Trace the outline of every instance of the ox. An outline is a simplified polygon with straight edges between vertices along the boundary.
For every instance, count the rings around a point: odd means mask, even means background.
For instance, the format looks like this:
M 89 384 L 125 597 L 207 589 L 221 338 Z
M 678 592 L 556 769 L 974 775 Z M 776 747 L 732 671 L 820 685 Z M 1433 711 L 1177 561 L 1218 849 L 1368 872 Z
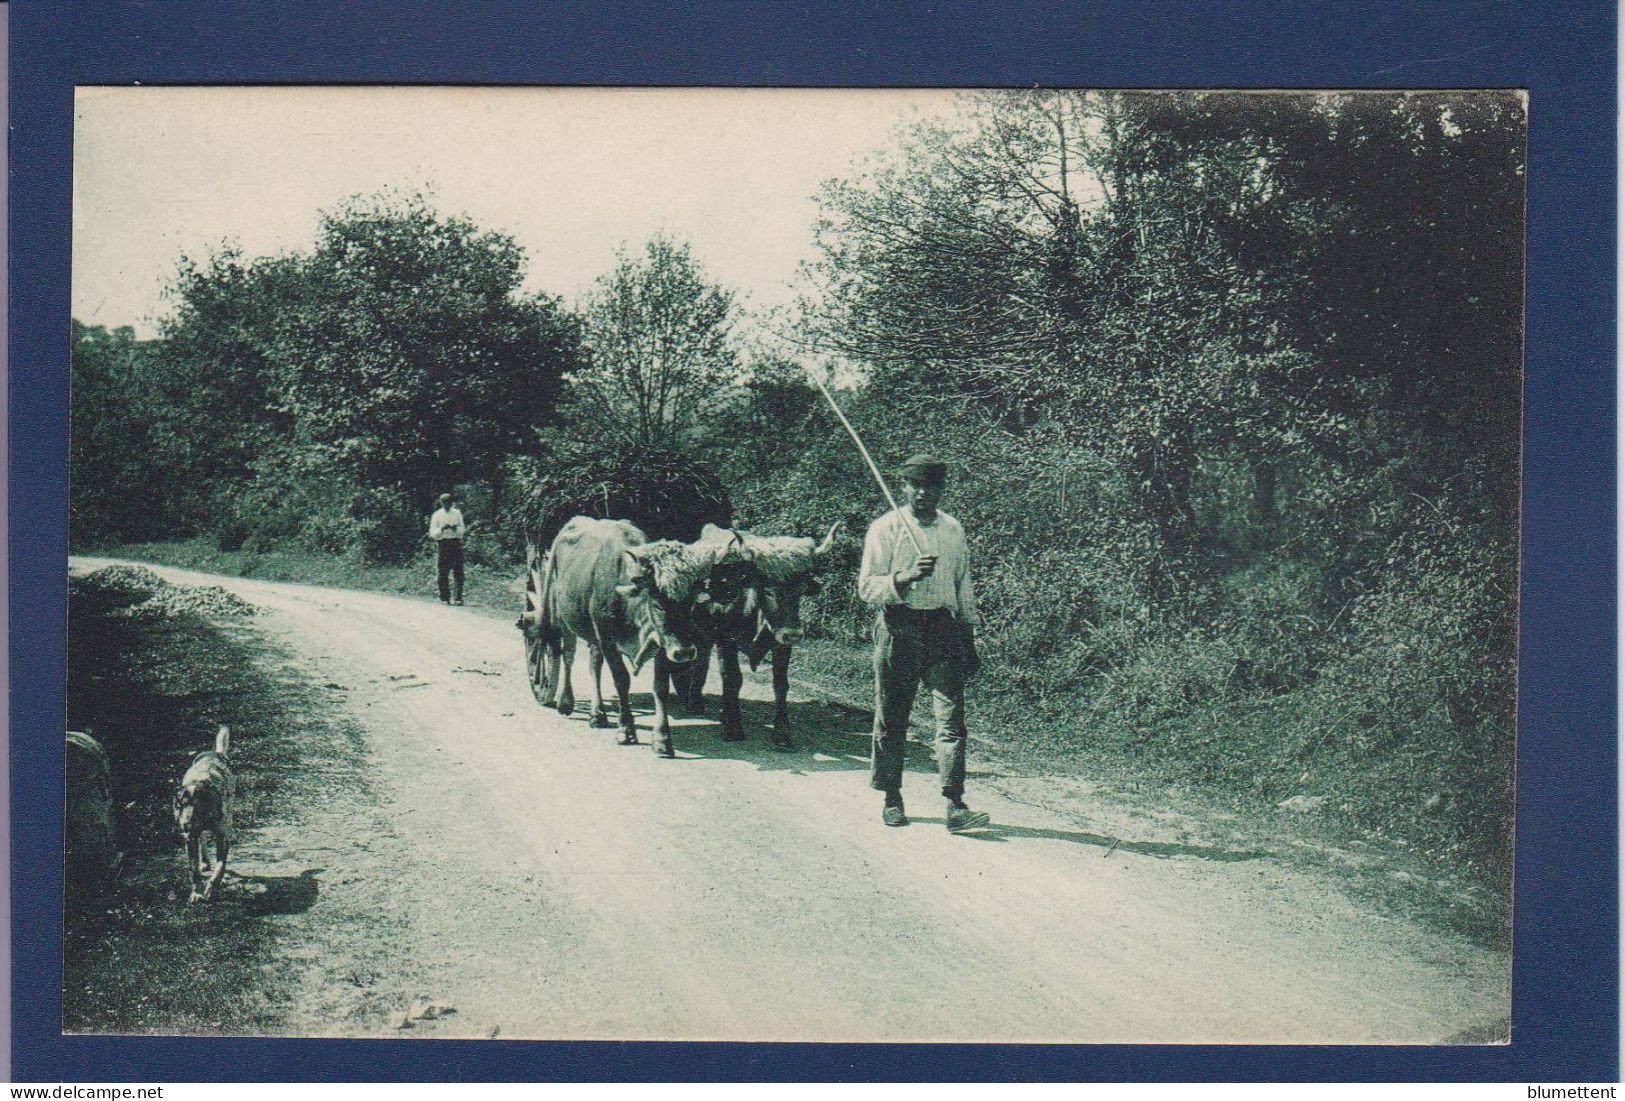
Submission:
M 631 523 L 577 516 L 558 533 L 536 579 L 536 550 L 527 549 L 535 586 L 518 625 L 525 631 L 533 688 L 544 704 L 557 692 L 557 709 L 566 716 L 575 709 L 570 669 L 577 638 L 587 641 L 592 661 L 593 697 L 592 726 L 609 726 L 600 686 L 601 667 L 607 660 L 618 700 L 622 744 L 637 744 L 637 734 L 629 701 L 631 680 L 622 656 L 631 660 L 634 674 L 652 654 L 655 708 L 654 752 L 667 757 L 674 756 L 667 705 L 672 666 L 691 662 L 695 655 L 691 602 L 702 593 L 715 554 L 669 540 L 651 543 Z
M 681 683 L 685 707 L 691 714 L 704 712 L 703 690 L 712 647 L 716 649 L 722 684 L 721 737 L 731 742 L 745 738 L 738 697 L 742 681 L 738 654 L 743 647 L 754 671 L 769 651 L 773 657 L 774 724 L 772 741 L 777 748 L 792 749 L 787 703 L 789 665 L 792 645 L 801 639 L 800 604 L 804 595 L 815 588 L 814 569 L 833 547 L 838 522 L 820 544 L 812 538 L 766 537 L 705 525 L 698 545 L 717 548 L 716 567 L 708 579 L 708 600 L 696 603 L 694 618 L 700 653 Z

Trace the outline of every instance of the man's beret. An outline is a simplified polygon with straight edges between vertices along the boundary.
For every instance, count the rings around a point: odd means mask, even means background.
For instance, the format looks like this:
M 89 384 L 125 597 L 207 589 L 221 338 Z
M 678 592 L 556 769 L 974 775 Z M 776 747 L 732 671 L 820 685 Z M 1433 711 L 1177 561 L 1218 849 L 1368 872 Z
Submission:
M 945 480 L 947 472 L 947 464 L 939 458 L 929 453 L 917 453 L 909 458 L 895 470 L 896 475 L 909 480 L 930 482 Z
M 450 502 L 455 499 L 452 493 L 441 493 L 438 499 L 441 504 L 445 504 Z

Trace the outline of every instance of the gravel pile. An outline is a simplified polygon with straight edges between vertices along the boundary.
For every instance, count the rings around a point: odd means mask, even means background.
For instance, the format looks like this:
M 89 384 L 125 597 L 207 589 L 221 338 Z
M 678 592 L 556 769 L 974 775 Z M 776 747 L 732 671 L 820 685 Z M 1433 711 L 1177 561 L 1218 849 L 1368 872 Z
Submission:
M 169 585 L 139 604 L 132 605 L 116 613 L 132 618 L 150 619 L 191 614 L 212 618 L 256 615 L 257 607 L 218 586 L 190 587 Z
M 93 572 L 80 579 L 80 584 L 100 591 L 147 597 L 140 601 L 119 609 L 111 614 L 138 619 L 154 619 L 184 615 L 194 615 L 212 618 L 249 616 L 256 614 L 258 608 L 219 586 L 182 586 L 171 584 L 146 567 L 114 565 Z
M 118 593 L 132 595 L 142 595 L 154 593 L 170 586 L 158 574 L 148 568 L 137 566 L 113 565 L 96 570 L 78 579 L 78 583 L 87 588 L 109 593 Z

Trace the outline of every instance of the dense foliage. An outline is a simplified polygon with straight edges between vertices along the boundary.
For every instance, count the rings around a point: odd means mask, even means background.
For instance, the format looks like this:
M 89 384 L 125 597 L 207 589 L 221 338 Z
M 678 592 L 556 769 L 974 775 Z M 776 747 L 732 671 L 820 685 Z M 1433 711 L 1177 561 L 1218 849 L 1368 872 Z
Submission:
M 71 474 L 70 527 L 75 540 L 160 538 L 168 534 L 167 519 L 154 494 L 166 475 L 162 466 L 154 461 L 150 430 L 156 403 L 151 401 L 150 346 L 138 341 L 132 328 L 107 329 L 72 321 L 70 381 L 71 400 L 69 454 Z
M 411 502 L 429 501 L 444 485 L 490 477 L 508 455 L 533 447 L 535 427 L 545 422 L 558 398 L 561 374 L 577 365 L 577 324 L 552 302 L 521 293 L 525 257 L 512 239 L 433 212 L 418 198 L 388 205 L 353 204 L 323 216 L 308 270 L 307 302 L 283 325 L 278 346 L 284 370 L 279 398 L 306 438 L 327 451 L 364 486 L 398 486 Z

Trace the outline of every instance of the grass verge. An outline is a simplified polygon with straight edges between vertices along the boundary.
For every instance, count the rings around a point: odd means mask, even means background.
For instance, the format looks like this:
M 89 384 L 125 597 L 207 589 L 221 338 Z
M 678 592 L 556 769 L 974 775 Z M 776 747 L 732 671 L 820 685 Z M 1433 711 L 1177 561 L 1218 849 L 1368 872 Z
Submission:
M 384 948 L 383 915 L 354 913 L 323 899 L 322 868 L 309 865 L 308 831 L 327 807 L 366 792 L 365 749 L 357 733 L 286 660 L 244 623 L 213 621 L 194 614 L 120 616 L 148 594 L 135 589 L 112 589 L 72 579 L 69 588 L 68 727 L 88 731 L 102 743 L 112 761 L 116 835 L 125 860 L 119 876 L 70 893 L 64 909 L 63 1030 L 70 1033 L 213 1034 L 298 1034 L 311 1031 L 314 1023 L 292 1017 L 315 972 L 342 957 L 318 958 L 309 945 L 339 928 L 376 930 L 370 942 Z M 185 849 L 169 815 L 172 790 L 195 753 L 210 746 L 221 721 L 233 727 L 232 761 L 239 778 L 235 825 L 238 841 L 221 897 L 211 904 L 189 905 Z M 383 1013 L 382 995 L 357 981 L 351 998 L 313 1026 L 328 1032 L 345 1019 Z M 306 836 L 280 851 L 272 838 Z M 357 974 L 366 962 L 348 961 Z

